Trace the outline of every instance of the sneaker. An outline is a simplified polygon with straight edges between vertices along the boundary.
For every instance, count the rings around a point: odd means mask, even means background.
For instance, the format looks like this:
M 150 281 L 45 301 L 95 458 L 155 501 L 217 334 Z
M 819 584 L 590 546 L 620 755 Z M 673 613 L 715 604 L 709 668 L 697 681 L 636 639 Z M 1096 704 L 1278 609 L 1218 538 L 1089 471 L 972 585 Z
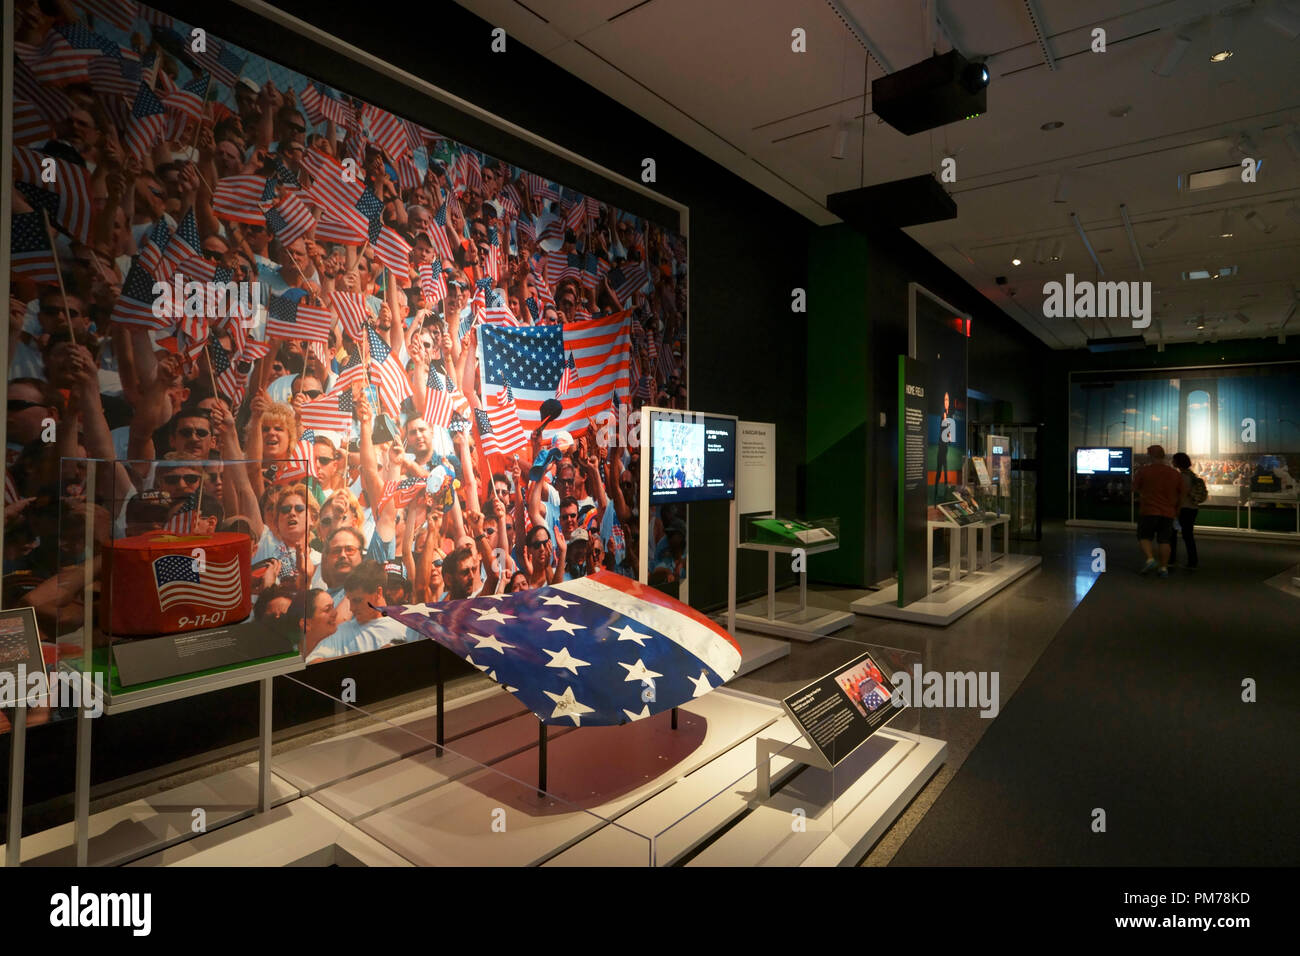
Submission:
M 1158 576 L 1162 578 L 1167 578 L 1169 575 L 1169 571 L 1167 566 L 1165 567 L 1160 567 L 1158 571 Z
M 1157 564 L 1156 559 L 1148 559 L 1138 573 L 1144 575 L 1157 568 Z

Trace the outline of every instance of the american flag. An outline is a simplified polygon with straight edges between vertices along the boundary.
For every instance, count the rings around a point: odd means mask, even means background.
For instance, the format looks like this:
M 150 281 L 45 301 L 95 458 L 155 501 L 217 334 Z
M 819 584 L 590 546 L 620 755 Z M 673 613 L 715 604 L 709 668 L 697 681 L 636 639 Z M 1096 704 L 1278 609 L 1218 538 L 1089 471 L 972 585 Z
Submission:
M 57 87 L 43 83 L 37 78 L 27 63 L 15 56 L 13 63 L 14 73 L 14 96 L 32 104 L 49 124 L 54 125 L 76 109 L 75 105 L 65 93 Z
M 542 176 L 528 172 L 521 172 L 520 178 L 524 180 L 528 186 L 530 193 L 535 197 L 539 196 L 549 203 L 559 198 L 558 191 Z
M 353 398 L 350 388 L 338 389 L 336 385 L 336 389 L 326 393 L 313 400 L 303 403 L 298 409 L 300 422 L 303 427 L 344 433 L 349 432 L 353 418 Z
M 53 283 L 58 281 L 59 275 L 53 250 L 42 213 L 38 211 L 24 213 L 14 213 L 11 218 L 11 243 L 10 266 L 13 271 L 34 281 Z
M 83 243 L 89 242 L 93 209 L 91 195 L 91 177 L 86 168 L 57 158 L 47 156 L 35 150 L 22 146 L 15 146 L 13 150 L 14 180 L 30 184 L 47 195 L 39 204 L 49 209 L 52 223 L 58 225 L 71 237 Z M 49 159 L 54 182 L 44 182 L 44 164 Z
M 575 362 L 578 387 L 590 415 L 596 415 L 610 404 L 615 391 L 623 399 L 630 393 L 630 311 L 626 310 L 598 318 L 568 324 L 563 327 L 563 336 L 566 349 Z
M 142 161 L 146 160 L 155 145 L 162 141 L 165 130 L 165 109 L 162 101 L 149 87 L 142 82 L 139 87 L 124 135 L 124 145 L 134 156 Z
M 359 234 L 354 227 L 332 219 L 322 218 L 316 223 L 314 238 L 317 242 L 361 246 L 365 241 L 365 234 Z
M 431 305 L 433 301 L 446 298 L 447 289 L 442 269 L 442 259 L 436 259 L 431 263 L 420 263 L 418 270 L 420 288 L 427 304 Z
M 308 294 L 306 290 L 299 288 L 290 288 L 281 295 L 270 294 L 267 309 L 266 331 L 268 336 L 294 340 L 328 341 L 332 324 L 332 315 L 328 309 L 310 304 L 306 301 Z
M 584 198 L 580 196 L 569 208 L 565 217 L 565 227 L 577 234 L 582 232 L 584 227 L 587 207 Z
M 385 484 L 378 507 L 382 508 L 390 501 L 394 501 L 396 508 L 403 509 L 417 499 L 426 486 L 427 479 L 415 476 L 408 476 L 396 481 L 390 481 Z
M 155 316 L 153 310 L 156 297 L 153 289 L 155 280 L 137 258 L 131 265 L 112 311 L 111 320 L 120 323 L 138 325 L 160 330 L 169 330 L 175 327 L 175 320 L 168 316 Z
M 366 328 L 370 353 L 370 368 L 378 376 L 378 390 L 381 404 L 387 412 L 395 418 L 400 417 L 400 410 L 404 399 L 411 397 L 410 382 L 396 355 L 374 328 L 367 323 Z
M 294 483 L 310 478 L 318 479 L 319 475 L 316 464 L 314 444 L 315 440 L 314 431 L 308 429 L 295 445 L 287 459 L 274 462 L 275 471 L 273 484 L 281 485 Z
M 171 237 L 171 244 L 176 247 L 169 253 L 181 268 L 186 268 L 193 259 L 197 258 L 202 259 L 201 240 L 198 230 L 196 215 L 192 206 L 181 221 Z
M 381 224 L 379 234 L 373 245 L 376 256 L 384 266 L 392 272 L 401 285 L 405 285 L 409 277 L 411 248 L 410 244 L 393 228 Z
M 303 164 L 314 179 L 308 194 L 310 200 L 322 208 L 323 218 L 345 226 L 354 241 L 364 241 L 369 235 L 371 223 L 369 215 L 361 211 L 359 204 L 367 190 L 365 184 L 358 178 L 350 174 L 341 162 L 314 149 L 309 149 L 303 153 Z
M 192 52 L 192 57 L 218 81 L 229 87 L 234 87 L 246 61 L 220 41 L 209 35 L 204 52 Z
M 229 399 L 232 407 L 237 407 L 242 401 L 246 386 L 246 378 L 238 371 L 233 357 L 216 338 L 210 338 L 207 343 L 209 357 L 218 390 L 221 394 Z
M 649 279 L 648 274 L 643 264 L 639 263 L 625 263 L 609 271 L 607 279 L 616 296 L 625 307 L 635 306 L 634 297 L 638 292 L 643 291 Z
M 563 249 L 544 253 L 544 276 L 548 283 L 553 286 L 568 278 L 582 280 L 587 264 L 586 257 L 579 253 L 566 253 Z
M 536 232 L 529 216 L 522 216 L 514 222 L 516 234 L 517 246 L 521 248 L 525 242 L 536 244 L 537 239 Z
M 316 221 L 306 205 L 292 192 L 286 191 L 274 206 L 267 210 L 265 216 L 266 224 L 271 233 L 282 245 L 287 246 L 303 236 L 311 235 L 316 226 Z
M 356 209 L 365 220 L 368 241 L 375 245 L 379 239 L 384 227 L 382 219 L 383 204 L 368 184 L 363 190 L 361 195 L 356 204 Z
M 169 261 L 166 253 L 171 239 L 171 230 L 165 219 L 161 218 L 155 222 L 151 231 L 147 234 L 137 260 L 154 278 L 171 283 L 171 274 L 176 264 Z
M 572 354 L 569 354 L 564 362 L 564 366 L 556 394 L 557 398 L 567 396 L 571 388 L 577 388 L 578 384 L 577 371 Z
M 266 220 L 263 204 L 268 180 L 260 175 L 236 175 L 224 178 L 216 185 L 213 194 L 213 210 L 219 218 L 257 225 L 264 225 Z
M 163 527 L 164 531 L 179 535 L 188 535 L 193 533 L 195 519 L 198 515 L 198 492 L 185 496 L 179 506 L 174 509 Z
M 471 310 L 474 325 L 486 319 L 486 304 L 488 291 L 492 289 L 493 281 L 489 276 L 475 280 L 474 294 L 471 301 Z M 467 330 L 461 330 L 463 336 Z
M 54 129 L 45 119 L 37 107 L 31 103 L 17 98 L 14 102 L 14 142 L 21 146 L 40 145 L 54 138 Z
M 454 409 L 451 393 L 440 387 L 428 387 L 426 391 L 425 407 L 421 416 L 429 425 L 444 428 L 448 427 L 451 422 Z
M 445 200 L 433 216 L 433 223 L 427 230 L 435 253 L 443 262 L 454 262 L 454 254 L 447 231 L 448 211 L 447 203 Z
M 511 219 L 517 217 L 522 207 L 522 199 L 514 183 L 507 181 L 502 187 L 498 198 L 501 203 L 506 218 Z
M 483 415 L 489 426 L 489 431 L 483 434 L 485 452 L 506 455 L 525 449 L 529 446 L 529 438 L 522 427 L 511 387 L 507 384 L 501 387 L 496 395 L 488 394 L 487 399 L 487 408 Z M 480 429 L 483 423 L 480 418 Z
M 288 186 L 296 190 L 301 188 L 299 173 L 291 169 L 286 165 L 281 157 L 277 155 L 274 160 L 274 174 L 277 180 L 280 184 Z
M 352 293 L 334 290 L 331 294 L 331 304 L 339 316 L 344 333 L 353 340 L 361 341 L 368 323 L 374 318 L 365 296 L 359 293 Z
M 90 61 L 107 55 L 120 58 L 120 51 L 116 44 L 91 31 L 81 24 L 74 22 L 55 27 L 46 37 L 39 51 L 28 63 L 34 74 L 41 82 L 60 85 L 90 81 L 88 69 Z M 19 47 L 17 51 L 22 56 L 23 50 Z
M 97 95 L 103 97 L 130 96 L 134 95 L 143 78 L 140 60 L 133 51 L 129 51 L 129 55 L 123 55 L 120 51 L 115 55 L 107 55 L 93 58 L 88 62 L 87 73 Z
M 240 605 L 243 593 L 240 558 L 235 557 L 224 563 L 208 562 L 202 571 L 195 570 L 195 559 L 188 554 L 174 554 L 162 556 L 153 562 L 157 593 L 161 610 L 166 611 L 177 605 L 196 605 L 225 609 Z
M 481 195 L 484 191 L 481 175 L 481 157 L 476 151 L 468 150 L 461 153 L 461 159 L 464 165 L 466 186 L 470 189 Z
M 404 191 L 417 188 L 421 182 L 421 175 L 418 168 L 410 156 L 403 156 L 394 163 L 397 176 L 399 189 Z
M 352 104 L 332 89 L 317 82 L 311 82 L 301 92 L 299 100 L 307 114 L 308 119 L 315 125 L 331 121 L 341 127 L 347 128 L 355 124 L 355 114 Z
M 346 390 L 350 392 L 355 385 L 363 386 L 367 385 L 367 380 L 364 367 L 361 361 L 359 353 L 354 357 L 353 361 L 337 374 L 330 391 L 335 392 Z
M 385 110 L 367 103 L 363 107 L 362 121 L 368 129 L 371 142 L 379 146 L 384 152 L 389 160 L 395 162 L 410 153 L 410 144 L 406 129 L 402 120 Z
M 86 14 L 107 22 L 124 31 L 131 28 L 140 14 L 139 4 L 133 0 L 77 0 L 76 5 L 82 8 Z
M 531 427 L 540 423 L 540 407 L 544 401 L 555 398 L 564 369 L 566 349 L 573 352 L 580 382 L 563 403 L 564 411 L 548 428 L 572 430 L 587 426 L 590 415 L 598 414 L 610 401 L 615 389 L 626 395 L 628 340 L 625 317 L 617 315 L 590 323 L 570 340 L 570 328 L 556 325 L 513 328 L 489 325 L 482 327 L 479 333 L 483 351 L 481 395 L 510 382 L 522 422 Z
M 655 399 L 652 378 L 648 375 L 641 375 L 636 394 L 643 402 L 651 402 Z
M 171 118 L 180 120 L 175 129 L 180 129 L 186 117 L 200 123 L 204 117 L 204 104 L 210 84 L 210 76 L 205 73 L 198 73 L 183 86 L 163 97 L 163 103 Z
M 701 614 L 674 599 L 613 572 L 600 571 L 586 577 L 550 586 L 505 595 L 444 602 L 435 610 L 423 605 L 395 605 L 379 609 L 386 615 L 439 642 L 501 684 L 546 724 L 572 726 L 616 725 L 642 719 L 689 702 L 726 682 L 738 671 L 742 654 L 730 634 Z

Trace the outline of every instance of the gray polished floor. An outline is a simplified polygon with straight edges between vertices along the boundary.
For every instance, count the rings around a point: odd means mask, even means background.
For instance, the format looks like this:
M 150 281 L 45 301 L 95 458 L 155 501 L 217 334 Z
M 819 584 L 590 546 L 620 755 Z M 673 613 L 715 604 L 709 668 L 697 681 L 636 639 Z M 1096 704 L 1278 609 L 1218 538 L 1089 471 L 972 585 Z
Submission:
M 848 628 L 814 643 L 792 642 L 790 656 L 730 682 L 738 689 L 775 698 L 783 697 L 860 653 L 863 644 L 897 648 L 918 654 L 924 671 L 981 671 L 998 673 L 1000 706 L 1009 700 L 1049 643 L 1098 577 L 1092 569 L 1094 547 L 1106 545 L 1109 570 L 1135 570 L 1140 564 L 1135 541 L 1128 535 L 1056 525 L 1044 527 L 1043 541 L 1013 543 L 1013 551 L 1041 554 L 1042 565 L 946 628 L 860 617 Z M 915 731 L 948 741 L 948 760 L 865 858 L 864 865 L 886 865 L 939 795 L 995 718 L 981 718 L 978 707 L 919 709 Z M 866 591 L 810 586 L 810 603 L 845 608 Z M 1213 566 L 1215 538 L 1201 538 L 1202 568 Z M 1300 550 L 1294 546 L 1260 543 L 1258 547 L 1277 548 L 1281 560 L 1296 560 Z

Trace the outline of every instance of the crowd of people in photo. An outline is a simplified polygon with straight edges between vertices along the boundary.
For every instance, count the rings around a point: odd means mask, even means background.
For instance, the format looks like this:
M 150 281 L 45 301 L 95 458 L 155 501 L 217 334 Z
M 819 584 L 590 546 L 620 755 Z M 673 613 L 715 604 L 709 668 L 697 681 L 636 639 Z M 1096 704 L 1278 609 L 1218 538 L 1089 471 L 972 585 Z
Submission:
M 539 587 L 603 570 L 638 576 L 639 449 L 615 423 L 646 404 L 686 408 L 686 253 L 681 236 L 305 78 L 276 87 L 265 64 L 208 34 L 205 53 L 190 53 L 188 26 L 134 4 L 16 0 L 15 122 L 4 555 L 4 606 L 31 605 L 47 643 L 81 626 L 84 526 L 93 526 L 98 553 L 110 539 L 154 533 L 248 535 L 256 617 L 291 627 L 310 663 L 414 639 L 374 606 L 439 601 Z M 557 374 L 556 419 L 528 380 L 497 381 L 483 350 L 488 330 L 559 329 L 565 343 L 592 324 L 613 321 L 622 332 L 608 359 L 564 350 L 520 375 Z M 685 576 L 684 525 L 675 508 L 654 516 L 650 582 L 670 585 Z M 159 311 L 157 285 L 178 277 L 209 290 L 199 305 Z M 256 290 L 252 305 L 211 295 L 240 285 Z M 616 383 L 582 406 L 609 364 Z
M 703 459 L 696 457 L 680 457 L 674 456 L 666 461 L 662 466 L 655 468 L 652 478 L 652 485 L 655 490 L 682 488 L 697 488 L 703 486 Z

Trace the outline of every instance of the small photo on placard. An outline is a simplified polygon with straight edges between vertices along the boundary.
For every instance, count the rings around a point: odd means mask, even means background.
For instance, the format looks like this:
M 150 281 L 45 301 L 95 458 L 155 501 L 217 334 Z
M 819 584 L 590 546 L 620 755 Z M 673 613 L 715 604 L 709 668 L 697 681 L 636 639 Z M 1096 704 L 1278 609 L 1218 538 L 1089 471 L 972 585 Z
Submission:
M 890 703 L 892 692 L 888 683 L 873 661 L 869 658 L 836 675 L 834 679 L 861 716 L 865 717 Z

